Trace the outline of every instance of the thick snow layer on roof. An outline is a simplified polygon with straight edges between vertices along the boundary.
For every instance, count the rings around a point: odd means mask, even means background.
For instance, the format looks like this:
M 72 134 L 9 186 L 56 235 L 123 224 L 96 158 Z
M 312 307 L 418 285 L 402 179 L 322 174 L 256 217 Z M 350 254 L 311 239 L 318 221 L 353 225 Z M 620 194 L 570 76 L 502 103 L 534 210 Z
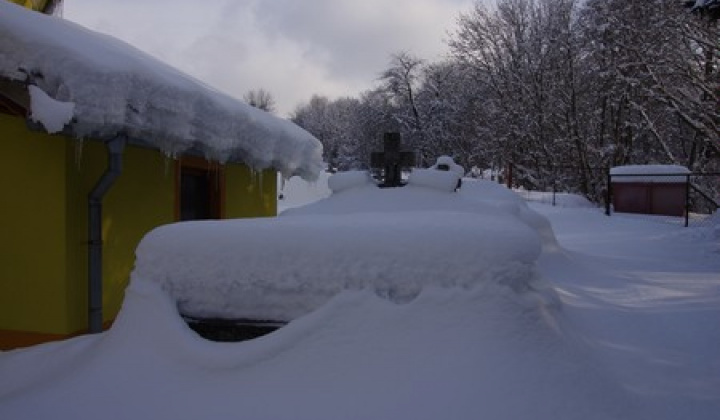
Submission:
M 549 225 L 514 194 L 495 184 L 470 183 L 468 195 L 477 194 L 475 198 L 449 191 L 411 184 L 403 188 L 380 189 L 366 178 L 354 174 L 336 174 L 337 178 L 366 179 L 367 183 L 337 190 L 329 198 L 302 208 L 289 209 L 278 218 L 209 222 L 187 222 L 161 227 L 148 234 L 139 245 L 133 278 L 158 283 L 178 302 L 181 312 L 190 316 L 290 320 L 310 312 L 345 290 L 369 290 L 397 302 L 411 301 L 426 287 L 504 287 L 521 293 L 542 288 L 532 268 L 544 245 L 555 243 Z M 444 179 L 450 173 L 432 170 L 424 172 Z
M 257 169 L 274 167 L 287 176 L 295 174 L 314 180 L 322 169 L 322 146 L 313 136 L 293 123 L 257 109 L 217 91 L 119 40 L 91 31 L 71 22 L 29 11 L 10 2 L 0 2 L 0 76 L 17 80 L 25 80 L 29 73 L 32 82 L 56 101 L 74 103 L 74 121 L 69 128 L 76 137 L 109 138 L 121 133 L 159 148 L 172 156 L 192 148 L 201 150 L 209 159 L 242 161 Z
M 676 183 L 682 183 L 686 182 L 686 177 L 681 175 L 686 175 L 692 173 L 689 169 L 683 166 L 677 165 L 627 165 L 611 168 L 610 173 L 613 177 L 612 182 L 626 183 L 639 182 L 653 182 Z

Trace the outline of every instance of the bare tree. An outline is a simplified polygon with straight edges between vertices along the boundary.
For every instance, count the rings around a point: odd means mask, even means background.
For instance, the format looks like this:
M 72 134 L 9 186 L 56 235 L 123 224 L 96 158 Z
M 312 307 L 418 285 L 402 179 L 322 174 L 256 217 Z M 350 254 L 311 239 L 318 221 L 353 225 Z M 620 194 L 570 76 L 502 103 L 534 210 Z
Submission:
M 261 88 L 257 90 L 251 90 L 246 93 L 243 98 L 245 102 L 254 107 L 263 110 L 267 112 L 275 112 L 276 108 L 275 109 L 276 104 L 274 99 L 270 92 L 269 92 Z

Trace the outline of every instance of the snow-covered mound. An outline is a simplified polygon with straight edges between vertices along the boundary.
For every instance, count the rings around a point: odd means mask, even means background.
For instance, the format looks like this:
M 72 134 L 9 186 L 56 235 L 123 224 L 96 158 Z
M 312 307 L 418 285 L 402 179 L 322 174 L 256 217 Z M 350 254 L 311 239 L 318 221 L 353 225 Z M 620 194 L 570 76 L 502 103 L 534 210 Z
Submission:
M 457 188 L 460 177 L 456 173 L 448 171 L 440 171 L 433 169 L 414 169 L 408 179 L 408 185 L 424 187 L 436 189 L 442 191 L 452 192 Z
M 443 155 L 437 158 L 436 162 L 430 169 L 447 171 L 455 173 L 459 177 L 463 177 L 465 174 L 464 168 L 456 163 L 450 156 Z
M 48 131 L 57 131 L 68 121 L 71 134 L 79 138 L 112 138 L 120 133 L 158 148 L 170 155 L 177 155 L 188 149 L 200 149 L 209 159 L 242 161 L 257 169 L 273 167 L 287 177 L 297 175 L 314 180 L 323 167 L 321 143 L 307 132 L 289 121 L 274 116 L 217 91 L 121 41 L 86 29 L 69 21 L 33 12 L 3 0 L 0 7 L 0 77 L 22 81 L 29 77 L 46 96 L 34 91 L 33 96 L 33 117 L 45 125 Z M 56 115 L 43 115 L 48 109 L 49 98 L 63 117 L 59 121 Z M 72 116 L 66 112 L 71 108 Z
M 162 289 L 163 283 L 136 278 L 130 283 L 120 314 L 108 332 L 0 354 L 0 420 L 53 419 L 93 420 L 164 419 L 334 420 L 339 419 L 446 419 L 661 420 L 715 420 L 720 407 L 719 354 L 720 285 L 717 229 L 683 227 L 651 220 L 606 216 L 598 209 L 530 204 L 550 219 L 563 247 L 557 247 L 542 234 L 543 252 L 534 267 L 556 287 L 562 300 L 562 311 L 544 304 L 533 291 L 520 292 L 492 281 L 469 288 L 426 286 L 415 299 L 399 305 L 370 290 L 340 292 L 317 309 L 258 339 L 239 343 L 213 343 L 198 337 L 178 315 L 176 300 Z M 514 193 L 491 183 L 466 181 L 458 193 L 422 194 L 422 189 L 410 186 L 394 191 L 429 212 L 471 215 L 472 204 L 491 214 L 507 211 L 519 224 L 541 224 L 521 216 L 525 211 Z M 313 208 L 332 215 L 361 216 L 382 207 L 413 216 L 400 202 L 385 202 L 392 196 L 380 192 L 381 201 L 366 202 L 372 196 L 359 187 L 343 190 Z M 317 216 L 303 208 L 290 211 L 288 220 Z M 356 213 L 332 213 L 330 209 L 349 210 L 355 196 Z M 443 212 L 448 200 L 457 204 L 452 212 Z M 433 205 L 420 197 L 445 198 Z M 316 246 L 298 237 L 299 245 Z M 308 271 L 320 264 L 309 260 Z M 220 269 L 205 266 L 212 274 Z
M 345 172 L 339 172 L 332 175 L 328 180 L 328 187 L 332 193 L 339 193 L 345 190 L 363 186 L 375 185 L 375 183 L 368 171 L 349 171 Z
M 138 247 L 134 279 L 158 283 L 178 302 L 181 312 L 191 316 L 283 320 L 294 319 L 316 309 L 342 291 L 367 289 L 397 302 L 410 301 L 426 287 L 504 287 L 520 293 L 541 288 L 532 268 L 543 247 L 555 242 L 546 220 L 528 208 L 524 202 L 500 186 L 484 185 L 484 192 L 477 196 L 479 183 L 465 195 L 411 184 L 403 188 L 379 189 L 366 174 L 351 173 L 332 176 L 328 184 L 342 186 L 328 198 L 301 208 L 290 209 L 277 218 L 208 222 L 187 222 L 161 227 L 148 234 Z M 449 172 L 430 171 L 443 180 Z
M 446 418 L 455 420 L 496 419 L 617 420 L 636 419 L 622 390 L 573 341 L 558 331 L 539 307 L 525 304 L 508 288 L 487 294 L 485 290 L 428 289 L 409 304 L 396 305 L 367 291 L 342 292 L 324 306 L 269 335 L 242 343 L 213 343 L 199 337 L 178 317 L 174 302 L 157 284 L 134 280 L 128 289 L 121 313 L 107 333 L 0 355 L 0 375 L 13 381 L 0 381 L 0 417 L 4 420 L 55 419 L 91 420 L 100 416 L 108 420 L 147 419 L 235 419 L 262 420 L 401 419 L 434 420 Z

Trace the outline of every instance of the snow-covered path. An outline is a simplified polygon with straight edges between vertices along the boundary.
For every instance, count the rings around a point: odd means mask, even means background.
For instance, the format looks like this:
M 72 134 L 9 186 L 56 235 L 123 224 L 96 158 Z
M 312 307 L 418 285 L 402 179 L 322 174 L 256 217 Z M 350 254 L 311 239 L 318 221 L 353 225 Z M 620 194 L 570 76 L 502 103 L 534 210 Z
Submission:
M 556 285 L 564 303 L 565 322 L 608 367 L 641 404 L 650 409 L 649 417 L 711 419 L 720 415 L 720 229 L 687 228 L 648 218 L 625 215 L 604 216 L 599 210 L 555 208 L 544 205 L 532 206 L 550 219 L 559 242 L 564 249 L 545 254 L 539 262 L 539 270 Z

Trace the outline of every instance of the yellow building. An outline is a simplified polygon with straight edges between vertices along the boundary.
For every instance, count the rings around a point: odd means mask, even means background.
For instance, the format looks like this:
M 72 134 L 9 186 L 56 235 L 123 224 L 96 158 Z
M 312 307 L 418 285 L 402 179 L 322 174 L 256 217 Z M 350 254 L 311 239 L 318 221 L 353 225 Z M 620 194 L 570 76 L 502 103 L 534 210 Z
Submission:
M 52 13 L 57 6 L 61 3 L 61 0 L 8 0 L 14 3 L 21 5 L 29 9 L 45 13 Z
M 157 226 L 181 220 L 273 216 L 277 213 L 276 172 L 312 177 L 321 168 L 319 142 L 289 122 L 264 114 L 201 86 L 188 94 L 212 110 L 211 116 L 227 111 L 241 120 L 240 129 L 233 122 L 224 132 L 216 120 L 207 126 L 184 115 L 172 115 L 174 109 L 163 109 L 163 117 L 189 124 L 187 130 L 179 130 L 176 124 L 158 124 L 153 110 L 163 105 L 152 98 L 143 99 L 148 109 L 141 114 L 115 115 L 112 107 L 87 103 L 99 98 L 83 96 L 83 92 L 106 86 L 73 88 L 72 72 L 53 67 L 52 52 L 57 50 L 64 60 L 72 60 L 72 47 L 64 51 L 61 40 L 93 35 L 57 18 L 34 13 L 0 0 L 0 51 L 11 50 L 9 56 L 22 62 L 22 73 L 12 66 L 0 67 L 0 311 L 0 349 L 8 349 L 98 330 L 112 322 L 119 309 L 134 260 L 134 249 L 145 233 Z M 73 117 L 64 122 L 61 130 L 49 129 L 47 119 L 39 118 L 40 111 L 29 86 L 35 86 L 47 93 L 52 105 L 52 95 L 74 105 Z M 177 71 L 169 68 L 161 78 L 144 80 L 137 95 L 146 95 L 149 85 L 162 92 L 174 89 Z M 98 79 L 83 55 L 76 57 L 89 81 Z M 205 158 L 211 155 L 226 160 L 223 165 Z M 154 62 L 151 73 L 168 67 Z M 101 77 L 116 81 L 105 67 Z M 224 142 L 213 142 L 213 136 L 222 138 Z M 172 92 L 182 98 L 186 91 Z M 44 54 L 22 54 L 32 50 Z

